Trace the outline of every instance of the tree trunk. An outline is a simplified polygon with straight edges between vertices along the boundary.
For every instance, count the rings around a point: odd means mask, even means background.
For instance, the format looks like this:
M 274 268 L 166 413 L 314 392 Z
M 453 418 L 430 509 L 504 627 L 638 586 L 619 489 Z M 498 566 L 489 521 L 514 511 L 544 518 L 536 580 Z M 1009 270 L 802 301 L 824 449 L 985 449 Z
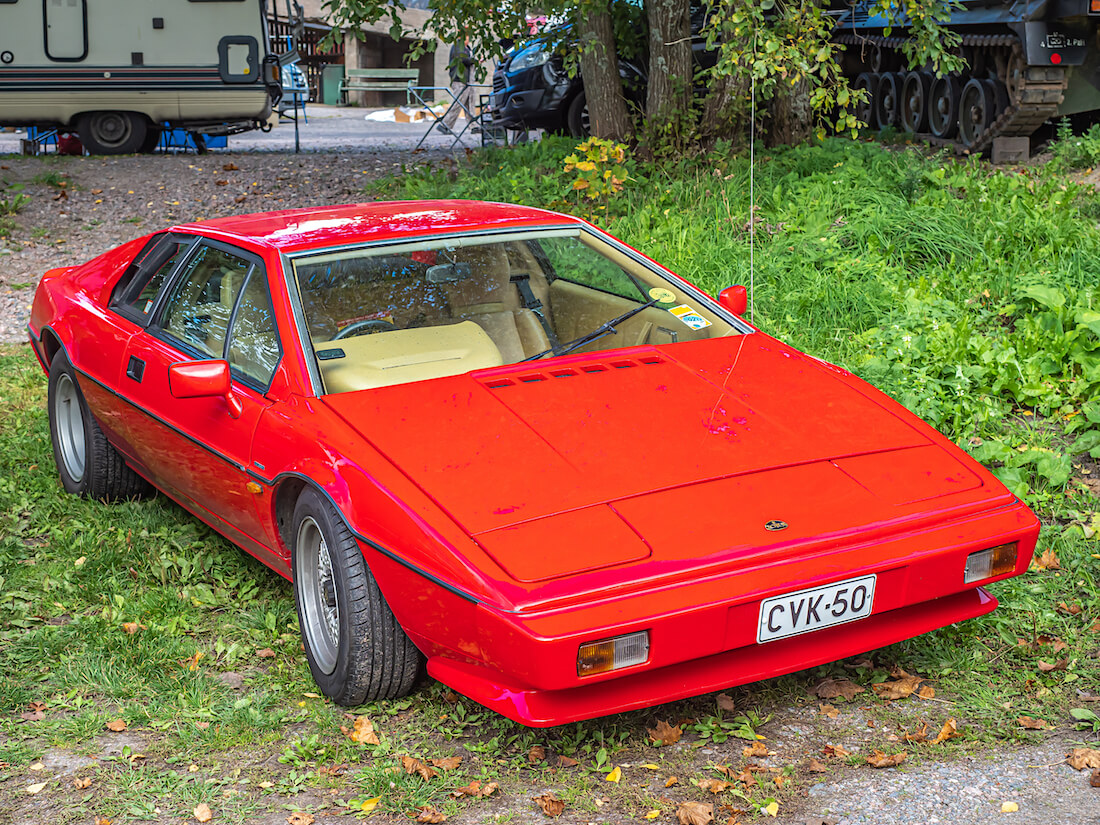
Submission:
M 810 84 L 803 79 L 792 85 L 782 80 L 778 86 L 770 107 L 771 120 L 765 141 L 768 146 L 793 145 L 807 141 L 811 137 L 813 124 L 812 110 L 809 102 Z
M 590 122 L 590 131 L 593 136 L 616 141 L 624 141 L 633 136 L 632 124 L 626 108 L 621 79 L 619 74 L 617 53 L 608 2 L 604 0 L 597 4 L 580 8 L 577 17 L 577 30 L 581 43 L 580 63 Z
M 646 106 L 646 116 L 650 126 L 658 129 L 667 124 L 674 125 L 690 113 L 692 90 L 692 59 L 689 4 L 687 0 L 647 0 L 646 7 L 649 29 L 649 50 L 650 62 Z

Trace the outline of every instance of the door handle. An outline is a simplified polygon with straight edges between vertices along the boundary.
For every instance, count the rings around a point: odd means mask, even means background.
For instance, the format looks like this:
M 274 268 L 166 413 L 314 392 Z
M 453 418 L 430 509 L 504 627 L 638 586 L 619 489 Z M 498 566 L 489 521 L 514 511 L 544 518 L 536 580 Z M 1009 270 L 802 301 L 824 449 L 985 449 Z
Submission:
M 126 376 L 134 380 L 139 383 L 142 381 L 145 365 L 144 361 L 131 355 L 126 371 Z

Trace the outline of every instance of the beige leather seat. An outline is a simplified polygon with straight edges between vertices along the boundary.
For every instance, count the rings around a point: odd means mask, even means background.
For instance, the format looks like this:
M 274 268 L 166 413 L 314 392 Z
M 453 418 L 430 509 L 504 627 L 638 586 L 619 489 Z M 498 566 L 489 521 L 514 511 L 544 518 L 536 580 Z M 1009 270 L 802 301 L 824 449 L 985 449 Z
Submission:
M 454 262 L 470 264 L 471 273 L 468 279 L 443 285 L 453 318 L 475 321 L 486 332 L 499 349 L 505 363 L 515 362 L 549 348 L 550 341 L 536 313 L 524 306 L 519 289 L 509 278 L 512 274 L 506 250 L 502 243 L 485 246 L 458 247 L 449 256 Z M 543 313 L 549 318 L 544 278 L 539 273 L 537 283 L 533 276 L 530 281 L 535 296 L 544 302 Z

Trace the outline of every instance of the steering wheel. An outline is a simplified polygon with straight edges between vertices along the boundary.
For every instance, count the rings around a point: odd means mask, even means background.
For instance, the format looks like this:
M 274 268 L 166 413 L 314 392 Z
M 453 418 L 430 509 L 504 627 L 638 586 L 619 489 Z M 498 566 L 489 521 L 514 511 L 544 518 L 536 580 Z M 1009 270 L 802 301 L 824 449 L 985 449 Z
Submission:
M 350 324 L 338 332 L 331 340 L 339 340 L 358 333 L 363 330 L 370 330 L 370 332 L 391 331 L 399 329 L 395 324 L 383 319 L 364 319 Z

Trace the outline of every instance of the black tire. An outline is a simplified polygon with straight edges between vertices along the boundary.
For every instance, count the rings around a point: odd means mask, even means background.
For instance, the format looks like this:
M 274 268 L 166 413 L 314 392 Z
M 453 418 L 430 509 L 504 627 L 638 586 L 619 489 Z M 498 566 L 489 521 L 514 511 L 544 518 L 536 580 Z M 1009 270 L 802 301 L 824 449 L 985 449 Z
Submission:
M 77 119 L 77 130 L 83 146 L 93 155 L 107 155 L 130 154 L 138 152 L 144 144 L 150 125 L 145 117 L 137 113 L 112 111 L 85 112 Z
M 88 407 L 78 384 L 75 373 L 65 353 L 60 350 L 52 360 L 49 373 L 48 406 L 51 439 L 55 460 L 64 489 L 69 493 L 87 498 L 109 501 L 138 498 L 148 493 L 150 488 L 147 482 L 126 465 L 121 455 L 110 445 Z
M 300 495 L 294 510 L 292 535 L 292 570 L 296 604 L 307 660 L 314 678 L 323 693 L 342 706 L 356 706 L 368 701 L 401 696 L 411 691 L 421 665 L 421 655 L 396 620 L 367 565 L 356 540 L 332 504 L 317 491 L 309 487 Z
M 590 126 L 587 102 L 585 93 L 582 89 L 571 101 L 566 112 L 566 127 L 570 135 L 576 138 L 586 138 L 590 136 Z
M 146 136 L 139 150 L 142 154 L 150 154 L 156 151 L 159 146 L 160 139 L 163 131 L 157 127 L 149 127 L 146 132 Z

